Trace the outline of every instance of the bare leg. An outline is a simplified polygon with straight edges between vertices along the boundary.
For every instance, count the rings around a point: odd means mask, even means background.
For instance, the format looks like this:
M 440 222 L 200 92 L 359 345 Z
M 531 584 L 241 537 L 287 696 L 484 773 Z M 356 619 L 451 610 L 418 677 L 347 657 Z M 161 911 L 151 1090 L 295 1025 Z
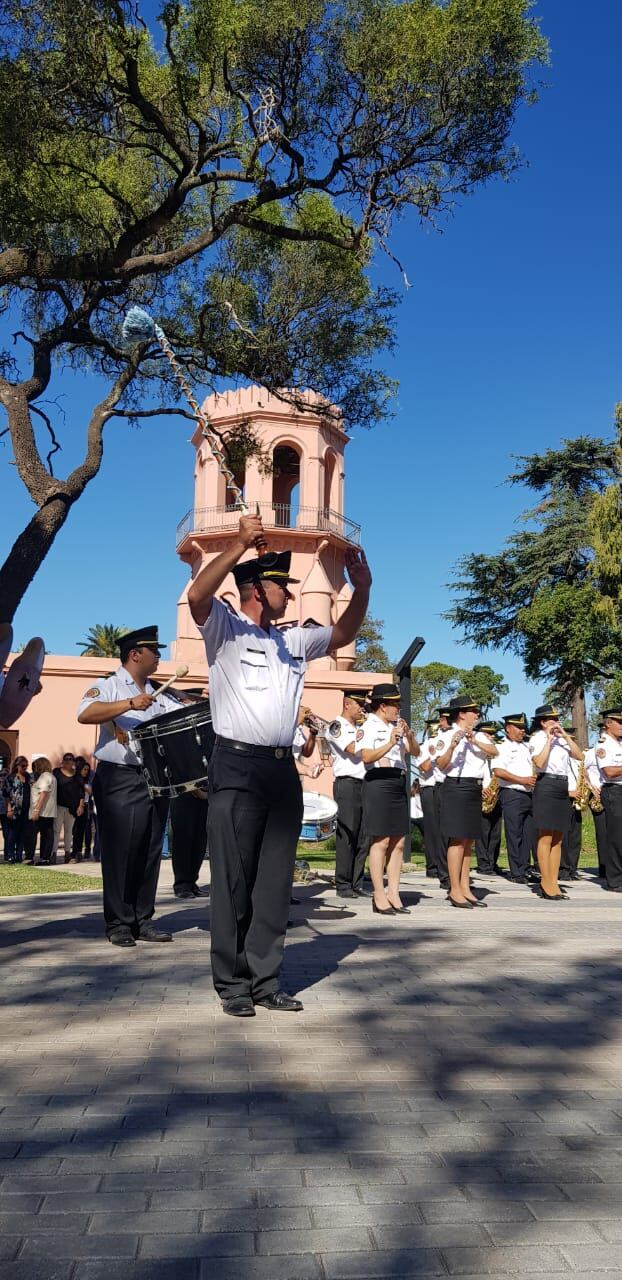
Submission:
M 558 879 L 561 859 L 563 835 L 559 832 L 553 832 L 551 837 L 550 856 L 550 870 L 551 880 L 554 886 L 551 892 L 558 894 L 560 890 Z M 547 887 L 546 891 L 549 891 Z
M 477 900 L 471 888 L 470 880 L 472 841 L 468 840 L 464 842 L 464 850 L 461 877 L 461 889 L 464 896 L 467 900 L 474 902 Z
M 369 850 L 369 867 L 376 905 L 381 909 L 386 909 L 390 904 L 384 885 L 384 876 L 385 862 L 390 840 L 389 836 L 372 841 Z
M 465 841 L 458 840 L 454 837 L 450 839 L 447 852 L 447 859 L 450 884 L 450 895 L 456 902 L 464 902 L 467 898 L 462 886 L 462 877 L 465 847 Z
M 399 907 L 403 906 L 400 895 L 400 881 L 403 857 L 405 837 L 394 837 L 389 840 L 387 871 L 387 896 L 392 906 Z
M 545 892 L 550 894 L 556 892 L 556 878 L 553 878 L 551 866 L 551 846 L 553 833 L 549 831 L 538 831 L 537 858 L 541 876 L 541 887 Z

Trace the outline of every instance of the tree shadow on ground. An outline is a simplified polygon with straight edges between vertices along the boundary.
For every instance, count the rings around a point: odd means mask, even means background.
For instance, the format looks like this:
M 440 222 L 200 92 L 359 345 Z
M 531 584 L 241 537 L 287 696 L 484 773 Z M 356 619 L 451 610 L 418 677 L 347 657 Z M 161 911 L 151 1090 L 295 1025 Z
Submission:
M 487 1273 L 495 1247 L 536 1244 L 543 1219 L 559 1221 L 559 1242 L 547 1247 L 546 1268 L 552 1272 L 568 1269 L 563 1237 L 565 1219 L 611 1217 L 611 1182 L 622 1185 L 622 1089 L 617 1080 L 622 986 L 615 935 L 608 945 L 598 922 L 576 923 L 578 945 L 592 954 L 563 958 L 569 924 L 521 901 L 515 917 L 488 912 L 489 930 L 472 937 L 469 920 L 447 911 L 376 925 L 366 919 L 343 934 L 308 922 L 308 903 L 285 949 L 287 987 L 309 995 L 303 1017 L 266 1016 L 243 1022 L 223 1018 L 209 990 L 208 947 L 157 948 L 121 959 L 95 947 L 101 918 L 87 909 L 75 955 L 59 946 L 71 917 L 62 901 L 47 924 L 43 908 L 23 931 L 24 947 L 3 968 L 6 1033 L 22 1046 L 4 1067 L 2 1194 L 46 1196 L 29 1232 L 31 1247 L 16 1241 L 15 1255 L 41 1265 L 50 1259 L 78 1258 L 75 1280 L 83 1280 L 81 1251 L 100 1249 L 110 1276 L 194 1278 L 215 1277 L 255 1277 L 272 1248 L 276 1275 L 320 1277 L 319 1254 L 327 1277 Z M 64 1194 L 66 1210 L 79 1215 L 75 1232 L 51 1232 L 50 1219 Z M 307 1229 L 304 1259 L 282 1269 L 295 1232 Z M 146 1216 L 161 1213 L 159 1234 L 150 1234 Z M 115 1196 L 116 1228 L 110 1228 L 111 1196 Z M 533 1269 L 527 1253 L 521 1272 Z

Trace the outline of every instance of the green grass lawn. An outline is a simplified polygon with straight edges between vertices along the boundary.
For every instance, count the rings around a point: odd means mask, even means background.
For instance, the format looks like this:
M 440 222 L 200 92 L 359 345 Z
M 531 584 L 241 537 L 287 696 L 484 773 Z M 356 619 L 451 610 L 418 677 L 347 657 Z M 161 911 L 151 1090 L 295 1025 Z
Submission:
M 34 894 L 69 892 L 76 892 L 82 890 L 101 890 L 102 883 L 99 878 L 89 877 L 66 872 L 51 870 L 45 867 L 22 865 L 0 864 L 0 897 Z
M 320 844 L 309 842 L 299 842 L 297 857 L 308 861 L 311 867 L 329 873 L 334 870 L 335 856 L 335 836 Z M 581 868 L 597 867 L 597 857 L 595 833 L 592 815 L 589 811 L 583 815 L 582 832 L 582 850 L 579 864 Z M 421 850 L 422 844 L 420 833 L 415 830 L 411 840 L 411 853 L 410 864 L 414 867 L 424 867 L 424 858 Z M 508 868 L 505 834 L 503 830 L 499 864 L 502 869 Z

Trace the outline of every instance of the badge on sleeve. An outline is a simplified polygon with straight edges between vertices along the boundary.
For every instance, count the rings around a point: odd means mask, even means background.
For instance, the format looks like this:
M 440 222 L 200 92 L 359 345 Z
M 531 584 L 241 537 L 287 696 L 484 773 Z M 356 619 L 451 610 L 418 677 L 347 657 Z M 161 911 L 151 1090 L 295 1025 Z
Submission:
M 332 737 L 336 738 L 340 736 L 341 730 L 341 724 L 339 720 L 334 720 L 329 726 L 329 731 Z
M 360 742 L 363 739 L 364 735 L 364 731 L 361 729 L 359 729 L 356 734 L 356 742 Z
M 596 751 L 596 756 L 601 759 L 605 757 L 606 753 L 605 748 L 601 748 Z
M 100 688 L 95 687 L 88 690 L 84 696 L 84 697 L 89 698 L 95 698 L 100 696 Z

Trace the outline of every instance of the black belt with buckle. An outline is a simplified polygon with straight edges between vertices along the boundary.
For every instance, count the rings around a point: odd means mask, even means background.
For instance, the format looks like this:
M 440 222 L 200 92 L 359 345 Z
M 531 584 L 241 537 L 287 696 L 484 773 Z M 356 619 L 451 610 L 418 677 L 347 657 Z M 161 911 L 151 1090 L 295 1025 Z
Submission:
M 233 750 L 245 755 L 271 758 L 279 760 L 291 758 L 293 754 L 292 746 L 279 746 L 275 747 L 251 744 L 229 739 L 217 735 L 215 741 L 215 747 L 221 747 L 227 750 Z

